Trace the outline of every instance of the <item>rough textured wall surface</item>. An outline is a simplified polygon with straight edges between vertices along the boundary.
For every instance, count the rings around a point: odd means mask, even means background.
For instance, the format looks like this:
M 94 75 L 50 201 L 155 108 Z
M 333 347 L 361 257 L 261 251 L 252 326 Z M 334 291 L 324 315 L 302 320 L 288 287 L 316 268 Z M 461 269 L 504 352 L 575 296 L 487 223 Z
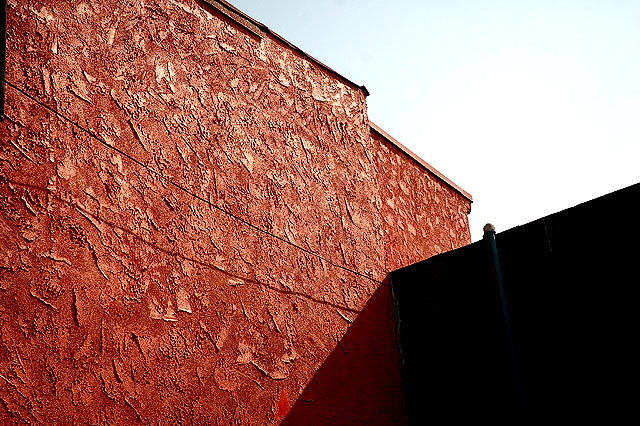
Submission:
M 383 282 L 389 271 L 470 241 L 466 218 L 469 202 L 420 168 L 397 149 L 369 132 L 364 93 L 265 33 L 253 33 L 196 0 L 59 2 L 8 0 L 7 118 L 0 126 L 0 424 L 222 424 L 400 424 L 405 421 L 388 288 Z
M 430 173 L 378 133 L 372 130 L 371 137 L 375 143 L 372 148 L 376 163 L 378 184 L 381 203 L 376 206 L 376 213 L 382 221 L 381 226 L 384 232 L 385 270 L 390 272 L 401 267 L 415 263 L 417 259 L 425 259 L 440 253 L 451 250 L 470 243 L 468 216 L 470 212 L 470 201 L 450 186 Z

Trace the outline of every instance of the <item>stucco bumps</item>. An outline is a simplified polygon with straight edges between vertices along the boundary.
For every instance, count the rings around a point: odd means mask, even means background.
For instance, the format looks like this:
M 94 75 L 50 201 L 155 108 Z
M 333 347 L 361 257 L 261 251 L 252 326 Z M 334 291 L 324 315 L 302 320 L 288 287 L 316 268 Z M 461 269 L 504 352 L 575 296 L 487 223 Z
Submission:
M 469 241 L 465 225 L 468 203 L 383 141 L 370 137 L 364 94 L 264 34 L 261 39 L 191 1 L 22 2 L 9 0 L 8 82 L 70 119 L 63 119 L 12 87 L 7 88 L 7 120 L 1 124 L 0 179 L 1 213 L 0 416 L 8 422 L 31 424 L 202 424 L 275 424 L 281 420 L 283 394 L 293 404 L 380 284 L 331 265 L 342 265 L 382 281 L 388 271 Z M 307 251 L 321 254 L 328 262 L 251 227 L 212 206 L 216 206 Z
M 416 162 L 410 160 L 407 155 L 376 132 L 372 131 L 371 136 L 376 143 L 374 151 L 380 172 L 378 176 L 382 201 L 377 210 L 385 224 L 385 254 L 387 271 L 391 271 L 441 253 L 470 243 L 470 231 L 467 217 L 470 211 L 470 202 L 450 186 L 430 173 L 425 172 L 424 168 Z

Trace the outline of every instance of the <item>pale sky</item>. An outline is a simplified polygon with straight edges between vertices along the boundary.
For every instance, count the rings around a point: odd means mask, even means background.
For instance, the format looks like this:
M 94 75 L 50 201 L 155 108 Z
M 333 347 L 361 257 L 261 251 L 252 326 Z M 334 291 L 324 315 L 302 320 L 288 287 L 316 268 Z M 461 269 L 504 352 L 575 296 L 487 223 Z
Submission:
M 470 222 L 473 241 L 482 239 L 482 225 L 491 221 L 499 232 L 592 199 L 640 181 L 640 37 L 640 0 L 475 0 L 333 0 L 315 1 L 293 0 L 229 0 L 235 6 L 355 83 L 365 85 L 371 94 L 367 99 L 370 119 L 473 196 Z M 607 224 L 612 232 L 625 224 Z

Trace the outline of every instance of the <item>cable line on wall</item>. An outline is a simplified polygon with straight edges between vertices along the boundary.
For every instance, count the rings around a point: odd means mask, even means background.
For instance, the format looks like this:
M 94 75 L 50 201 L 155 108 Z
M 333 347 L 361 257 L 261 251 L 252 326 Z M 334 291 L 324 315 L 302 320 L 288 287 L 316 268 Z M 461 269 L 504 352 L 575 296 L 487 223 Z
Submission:
M 7 85 L 39 105 L 80 130 L 106 147 L 115 151 L 159 178 L 175 188 L 215 209 L 241 223 L 255 230 L 271 237 L 299 250 L 307 254 L 315 257 L 327 263 L 332 266 L 379 284 L 387 286 L 388 285 L 366 274 L 334 262 L 322 255 L 313 251 L 300 246 L 284 238 L 250 222 L 203 197 L 165 176 L 160 172 L 148 166 L 144 163 L 126 152 L 108 143 L 93 131 L 84 127 L 55 109 L 39 100 L 32 95 L 3 78 L 3 80 Z

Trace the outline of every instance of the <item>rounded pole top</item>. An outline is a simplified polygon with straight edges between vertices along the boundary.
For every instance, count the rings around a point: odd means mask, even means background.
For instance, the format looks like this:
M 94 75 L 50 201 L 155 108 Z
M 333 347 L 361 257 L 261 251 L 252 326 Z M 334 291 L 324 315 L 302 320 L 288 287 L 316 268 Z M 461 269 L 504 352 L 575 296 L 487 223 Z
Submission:
M 494 225 L 490 223 L 487 223 L 483 228 L 484 233 L 494 232 L 494 233 L 496 232 L 495 229 Z

